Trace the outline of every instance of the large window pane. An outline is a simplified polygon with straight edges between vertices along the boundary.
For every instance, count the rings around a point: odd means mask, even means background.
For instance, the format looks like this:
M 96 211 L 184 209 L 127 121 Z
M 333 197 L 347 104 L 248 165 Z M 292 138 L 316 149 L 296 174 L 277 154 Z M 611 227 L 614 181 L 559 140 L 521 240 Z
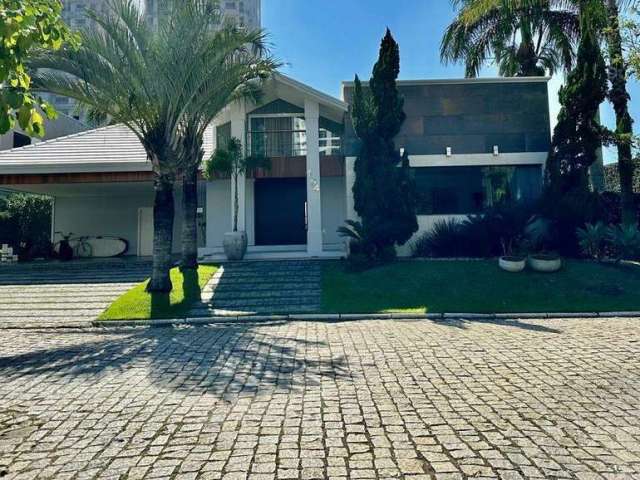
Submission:
M 542 184 L 541 166 L 537 165 L 525 166 L 445 167 L 422 167 L 413 169 L 417 186 L 418 198 L 418 213 L 424 215 L 468 214 L 481 212 L 486 209 L 500 204 L 518 201 L 532 201 L 540 195 Z

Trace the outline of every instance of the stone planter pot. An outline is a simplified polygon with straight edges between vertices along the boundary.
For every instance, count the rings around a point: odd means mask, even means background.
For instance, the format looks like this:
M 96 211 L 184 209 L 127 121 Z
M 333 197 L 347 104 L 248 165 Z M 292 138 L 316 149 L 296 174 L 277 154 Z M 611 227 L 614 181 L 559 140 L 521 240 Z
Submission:
M 224 234 L 223 247 L 227 259 L 234 261 L 242 260 L 246 252 L 248 242 L 246 232 L 242 231 L 230 232 Z
M 522 257 L 510 256 L 504 256 L 499 258 L 499 264 L 500 268 L 508 272 L 515 273 L 521 272 L 525 269 L 526 265 L 526 258 Z
M 529 265 L 534 271 L 546 273 L 551 273 L 559 271 L 562 267 L 562 260 L 560 257 L 553 255 L 531 255 L 528 260 Z

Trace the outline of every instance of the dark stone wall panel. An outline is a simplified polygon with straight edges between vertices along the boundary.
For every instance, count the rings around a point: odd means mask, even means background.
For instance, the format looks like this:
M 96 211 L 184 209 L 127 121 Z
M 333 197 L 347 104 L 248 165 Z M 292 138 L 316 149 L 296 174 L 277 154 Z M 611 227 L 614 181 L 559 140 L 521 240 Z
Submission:
M 502 153 L 533 152 L 547 151 L 550 144 L 550 128 L 547 84 L 543 82 L 517 83 L 498 82 L 494 83 L 479 83 L 407 85 L 400 84 L 400 90 L 404 97 L 407 119 L 395 143 L 405 148 L 413 155 L 444 154 L 449 145 L 456 154 L 491 153 L 494 145 L 498 145 Z M 348 115 L 345 130 L 345 143 L 347 155 L 356 155 L 358 146 Z M 349 102 L 352 97 L 352 87 L 345 87 L 345 99 Z

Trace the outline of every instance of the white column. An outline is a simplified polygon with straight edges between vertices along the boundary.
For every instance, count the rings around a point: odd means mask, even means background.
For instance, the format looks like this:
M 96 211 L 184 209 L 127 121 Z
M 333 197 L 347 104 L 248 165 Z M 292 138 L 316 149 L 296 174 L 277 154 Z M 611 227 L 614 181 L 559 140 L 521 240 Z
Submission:
M 244 102 L 238 101 L 233 106 L 231 112 L 231 136 L 241 140 L 243 147 L 243 154 L 245 154 L 246 144 L 246 108 Z M 238 179 L 238 231 L 246 231 L 246 179 L 245 175 L 240 175 Z M 231 208 L 232 228 L 233 226 L 234 205 L 235 197 L 235 186 L 232 178 L 231 187 Z
M 321 254 L 323 249 L 321 200 L 320 181 L 319 127 L 319 104 L 305 99 L 305 117 L 307 150 L 306 163 L 307 197 L 307 252 L 311 255 L 316 256 Z

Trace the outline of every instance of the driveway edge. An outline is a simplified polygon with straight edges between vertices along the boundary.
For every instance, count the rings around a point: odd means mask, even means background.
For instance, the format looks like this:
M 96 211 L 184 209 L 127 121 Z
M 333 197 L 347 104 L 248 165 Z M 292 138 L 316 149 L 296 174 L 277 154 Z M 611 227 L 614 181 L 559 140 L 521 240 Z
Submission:
M 466 313 L 429 313 L 425 314 L 409 313 L 369 314 L 285 314 L 281 315 L 227 316 L 196 317 L 192 318 L 152 320 L 92 321 L 90 326 L 107 328 L 116 327 L 165 327 L 185 325 L 200 325 L 250 323 L 262 323 L 292 321 L 315 321 L 334 322 L 368 320 L 429 320 L 434 321 L 467 320 L 488 321 L 492 320 L 509 321 L 528 320 L 594 318 L 640 318 L 640 311 L 636 312 L 589 312 L 567 313 L 508 313 L 488 314 Z

